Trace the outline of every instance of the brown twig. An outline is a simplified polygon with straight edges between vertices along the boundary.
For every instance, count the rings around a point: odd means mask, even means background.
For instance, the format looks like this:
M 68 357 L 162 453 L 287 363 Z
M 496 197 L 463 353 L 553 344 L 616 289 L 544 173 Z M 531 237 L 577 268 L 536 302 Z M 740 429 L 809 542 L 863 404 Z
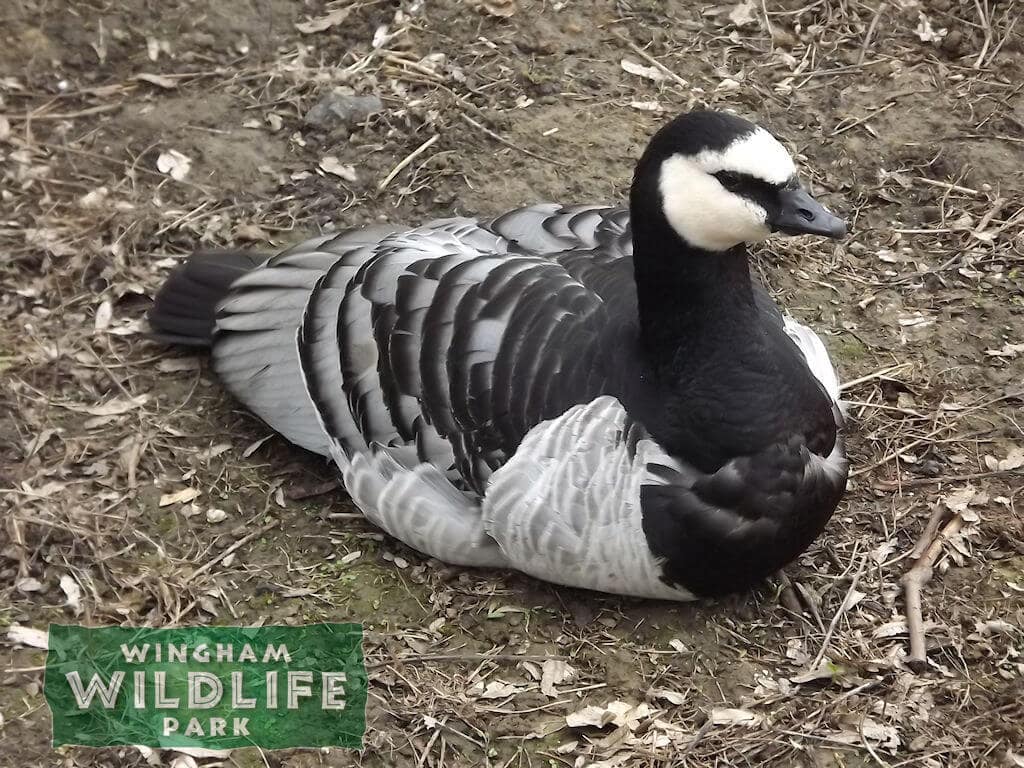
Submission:
M 678 84 L 686 88 L 690 88 L 688 82 L 619 32 L 614 32 L 615 36 L 627 45 L 634 53 L 642 58 Z
M 569 163 L 546 157 L 514 143 L 503 137 L 467 115 L 464 112 L 461 116 L 463 120 L 483 133 L 494 140 L 508 147 L 540 160 L 562 167 L 570 167 Z
M 281 522 L 277 519 L 274 519 L 248 534 L 244 536 L 240 539 L 213 558 L 194 570 L 182 580 L 182 584 L 188 584 L 246 544 L 275 527 Z
M 8 115 L 8 119 L 29 122 L 44 120 L 67 120 L 109 112 L 118 111 L 123 105 L 123 101 L 118 103 L 99 105 L 82 109 L 74 112 L 62 113 L 47 113 L 43 112 L 39 113 L 31 112 L 24 115 Z
M 916 543 L 910 557 L 916 563 L 902 576 L 910 650 L 906 663 L 914 672 L 920 673 L 927 668 L 926 641 L 922 609 L 921 590 L 931 579 L 934 565 L 942 551 L 944 543 L 959 531 L 963 523 L 963 519 L 958 513 L 935 535 L 948 512 L 941 506 L 935 512 Z
M 392 170 L 378 185 L 377 190 L 378 194 L 384 191 L 387 187 L 401 171 L 409 165 L 413 160 L 432 146 L 440 138 L 440 134 L 436 134 L 421 144 L 415 149 L 401 160 Z

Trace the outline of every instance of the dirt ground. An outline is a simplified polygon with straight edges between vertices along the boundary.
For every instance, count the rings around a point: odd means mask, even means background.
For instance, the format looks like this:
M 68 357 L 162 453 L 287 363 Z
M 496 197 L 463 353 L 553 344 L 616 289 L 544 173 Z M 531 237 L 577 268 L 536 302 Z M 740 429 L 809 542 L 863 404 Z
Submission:
M 180 754 L 50 747 L 39 650 L 6 637 L 11 625 L 42 629 L 50 622 L 152 625 L 363 620 L 371 679 L 365 750 L 242 752 L 198 763 L 246 766 L 951 766 L 1024 766 L 1024 527 L 1021 522 L 1024 374 L 1024 8 L 995 0 L 795 0 L 726 4 L 613 0 L 413 0 L 184 2 L 7 0 L 0 11 L 0 372 L 0 499 L 0 766 L 193 766 Z M 172 266 L 196 247 L 241 243 L 268 251 L 315 233 L 384 219 L 411 223 L 450 213 L 491 214 L 525 202 L 620 202 L 645 139 L 671 114 L 696 104 L 733 109 L 770 127 L 798 153 L 807 181 L 853 223 L 845 242 L 773 241 L 758 252 L 761 272 L 789 313 L 820 330 L 847 384 L 851 490 L 823 537 L 784 575 L 753 593 L 695 605 L 660 604 L 562 589 L 518 575 L 446 568 L 381 535 L 354 512 L 323 461 L 288 446 L 223 394 L 201 359 L 149 342 L 141 322 L 150 297 Z M 942 526 L 933 578 L 923 591 L 928 663 L 910 665 L 901 576 L 922 553 L 914 545 L 932 517 Z M 360 122 L 320 130 L 303 122 L 307 111 L 335 86 L 381 97 L 384 110 Z M 616 718 L 602 728 L 565 719 L 590 705 Z M 539 680 L 547 668 L 564 672 L 553 686 Z

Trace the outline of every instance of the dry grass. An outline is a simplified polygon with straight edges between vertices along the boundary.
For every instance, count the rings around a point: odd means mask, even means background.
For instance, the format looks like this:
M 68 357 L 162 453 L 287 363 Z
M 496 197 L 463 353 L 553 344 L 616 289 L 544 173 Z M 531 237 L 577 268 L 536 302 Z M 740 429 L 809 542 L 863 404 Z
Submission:
M 115 11 L 82 6 L 66 17 L 31 0 L 18 0 L 5 14 L 0 140 L 2 157 L 0 363 L 3 373 L 0 491 L 6 510 L 0 564 L 0 623 L 42 627 L 54 620 L 147 625 L 364 619 L 371 676 L 370 728 L 364 753 L 234 753 L 234 765 L 583 766 L 983 766 L 1023 764 L 1024 525 L 1020 521 L 1024 206 L 1022 8 L 989 0 L 759 2 L 717 9 L 662 2 L 478 2 L 292 4 L 281 0 L 167 7 L 128 1 Z M 730 106 L 771 125 L 805 155 L 807 176 L 855 221 L 846 243 L 775 241 L 761 257 L 762 272 L 791 312 L 822 330 L 847 382 L 854 475 L 849 496 L 824 537 L 776 582 L 751 595 L 699 606 L 668 606 L 557 589 L 519 576 L 448 569 L 380 536 L 341 499 L 323 463 L 288 448 L 221 395 L 200 361 L 146 341 L 139 320 L 168 268 L 197 245 L 243 242 L 269 249 L 311 232 L 387 218 L 409 222 L 457 210 L 486 213 L 535 199 L 620 200 L 638 147 L 667 114 L 696 104 Z M 27 765 L 143 765 L 135 750 L 49 750 L 38 652 L 13 642 L 3 645 L 0 762 Z M 304 127 L 301 115 L 336 84 L 383 97 L 385 112 L 331 135 Z M 932 566 L 922 593 L 925 658 L 910 658 L 902 576 L 917 562 Z M 158 158 L 174 149 L 192 162 L 181 181 L 158 169 Z M 346 9 L 345 21 L 318 33 L 294 27 Z

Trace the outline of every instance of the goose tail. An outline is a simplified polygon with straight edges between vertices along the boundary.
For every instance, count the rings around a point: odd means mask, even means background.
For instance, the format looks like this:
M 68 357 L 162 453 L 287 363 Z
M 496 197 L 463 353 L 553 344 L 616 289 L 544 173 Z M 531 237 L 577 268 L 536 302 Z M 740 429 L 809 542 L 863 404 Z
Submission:
M 208 347 L 212 345 L 217 307 L 237 278 L 256 268 L 266 261 L 267 255 L 241 250 L 209 250 L 196 252 L 174 270 L 156 295 L 154 303 L 148 314 L 152 338 L 166 343 L 197 347 Z

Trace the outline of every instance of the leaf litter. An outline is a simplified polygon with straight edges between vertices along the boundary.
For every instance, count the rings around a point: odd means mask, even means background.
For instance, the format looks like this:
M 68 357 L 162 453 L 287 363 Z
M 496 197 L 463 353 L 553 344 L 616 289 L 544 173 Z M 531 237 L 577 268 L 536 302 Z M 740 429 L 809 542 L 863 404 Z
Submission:
M 1002 724 L 1020 720 L 1021 531 L 1019 516 L 1021 339 L 1014 332 L 1022 229 L 1013 86 L 1021 77 L 1012 3 L 726 4 L 705 9 L 666 5 L 499 2 L 317 3 L 291 11 L 271 41 L 250 8 L 228 0 L 239 29 L 213 29 L 214 46 L 156 13 L 128 50 L 87 8 L 81 18 L 88 40 L 57 40 L 88 62 L 107 57 L 102 82 L 41 66 L 0 80 L 0 173 L 4 178 L 2 344 L 5 413 L 14 415 L 4 454 L 3 600 L 14 616 L 5 636 L 18 669 L 36 665 L 54 611 L 103 623 L 366 621 L 373 709 L 366 758 L 397 765 L 560 764 L 638 766 L 662 763 L 781 765 L 871 762 L 985 766 L 1024 755 L 1020 735 Z M 331 480 L 323 464 L 287 450 L 215 388 L 205 363 L 151 343 L 138 322 L 154 289 L 193 246 L 272 249 L 311 234 L 378 220 L 413 222 L 457 210 L 490 215 L 531 198 L 569 199 L 578 185 L 593 199 L 621 200 L 636 147 L 674 111 L 691 106 L 725 107 L 766 122 L 803 153 L 808 181 L 858 224 L 847 241 L 772 240 L 756 263 L 787 308 L 820 328 L 847 384 L 853 477 L 848 498 L 821 539 L 779 580 L 749 595 L 685 608 L 583 595 L 512 576 L 443 567 L 383 538 L 336 491 L 295 502 L 286 491 Z M 963 518 L 960 530 L 936 539 L 935 575 L 923 592 L 924 672 L 911 670 L 900 578 L 934 511 Z M 46 735 L 33 673 L 17 674 L 11 690 L 33 706 L 3 723 L 7 741 L 41 750 Z M 375 98 L 369 115 L 319 128 L 303 117 L 332 94 Z M 73 759 L 88 767 L 113 758 L 73 750 Z M 548 159 L 573 161 L 572 171 L 551 175 Z M 167 765 L 181 755 L 157 750 L 150 756 Z

